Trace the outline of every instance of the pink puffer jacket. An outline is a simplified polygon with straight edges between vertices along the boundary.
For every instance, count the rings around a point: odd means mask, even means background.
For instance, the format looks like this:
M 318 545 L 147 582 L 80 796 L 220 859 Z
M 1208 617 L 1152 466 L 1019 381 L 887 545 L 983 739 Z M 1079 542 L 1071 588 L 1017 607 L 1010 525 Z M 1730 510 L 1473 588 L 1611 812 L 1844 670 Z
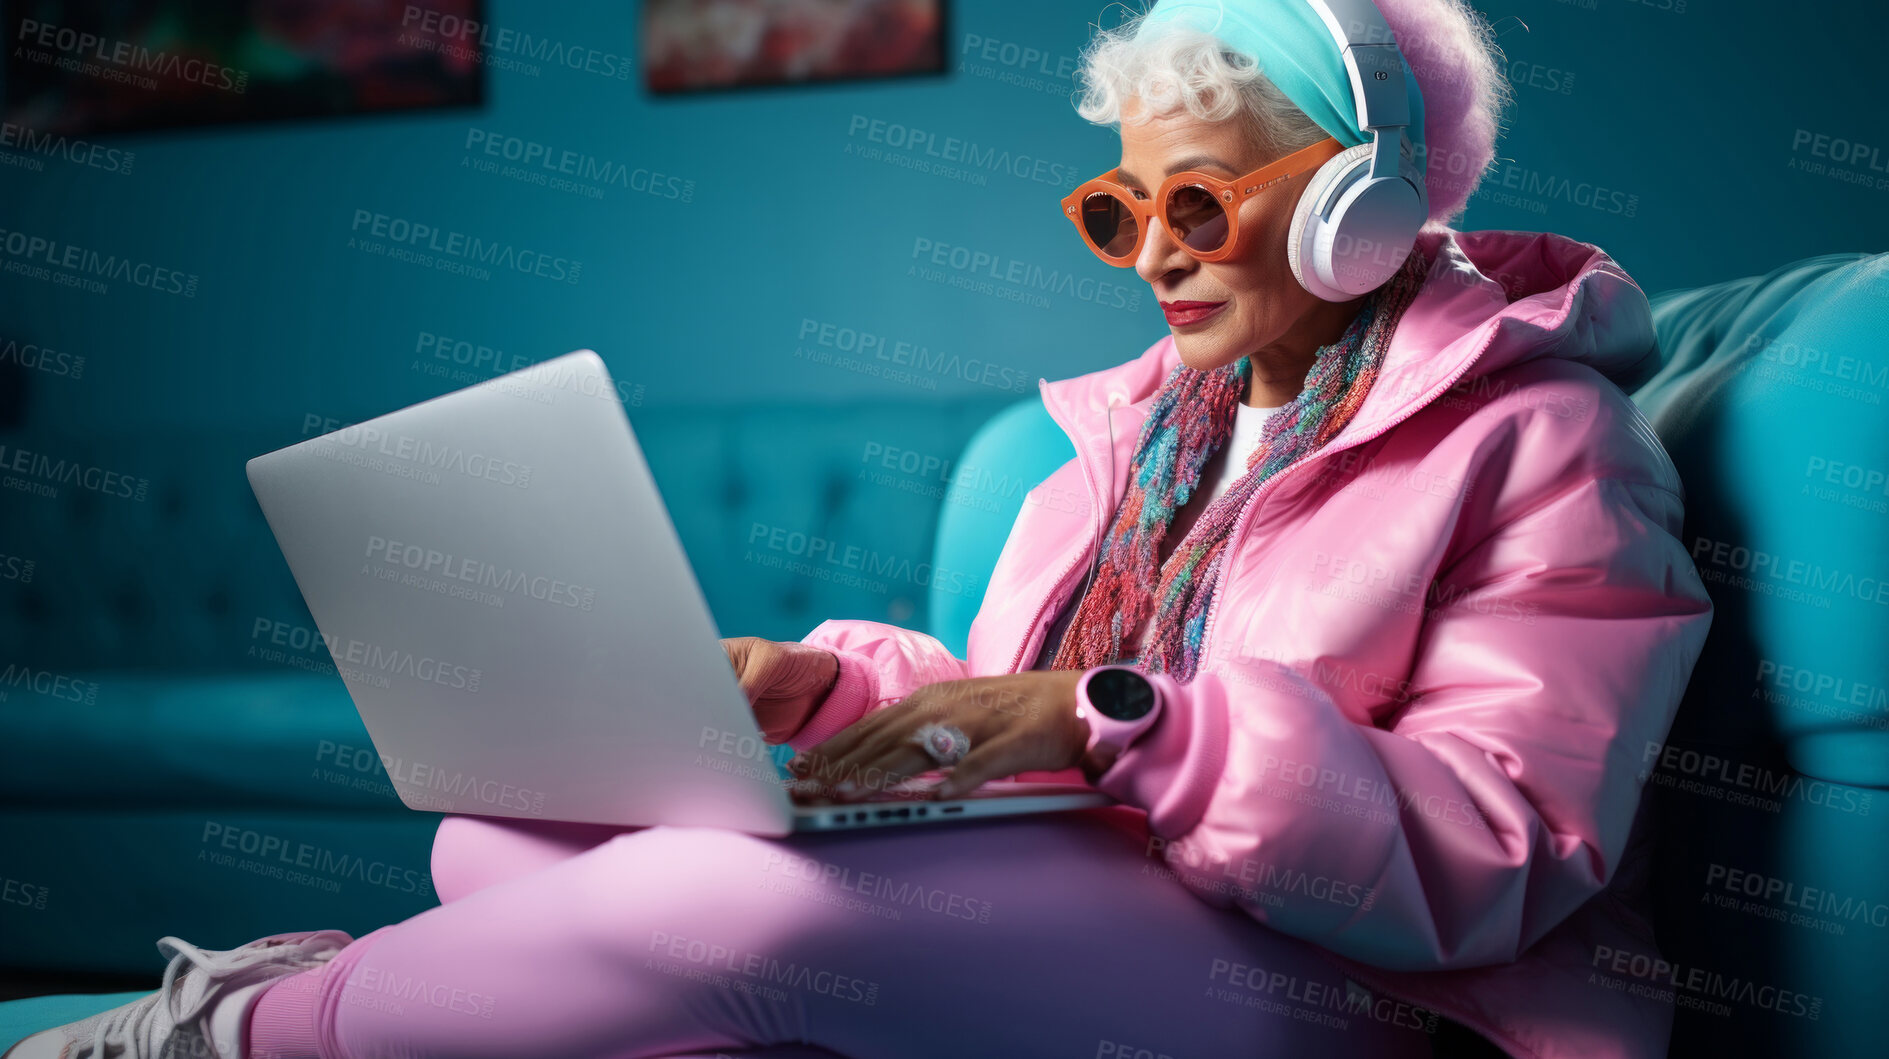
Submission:
M 1378 380 L 1352 421 L 1323 449 L 1274 475 L 1250 500 L 1232 531 L 1194 680 L 1157 675 L 1168 704 L 1160 720 L 1101 776 L 1096 786 L 1145 813 L 1151 848 L 1199 898 L 1325 948 L 1358 983 L 1461 1021 L 1519 1057 L 1664 1056 L 1674 1009 L 1650 968 L 1662 967 L 1644 912 L 1645 831 L 1634 826 L 1645 776 L 1643 749 L 1663 742 L 1711 622 L 1712 604 L 1681 541 L 1682 482 L 1645 418 L 1613 380 L 1643 377 L 1657 353 L 1647 298 L 1597 247 L 1548 233 L 1434 231 L 1417 242 L 1434 264 L 1390 342 Z M 1140 424 L 1179 355 L 1166 335 L 1129 363 L 1039 386 L 1046 406 L 1079 454 L 1029 494 L 994 570 L 962 660 L 923 633 L 868 620 L 826 620 L 804 639 L 840 657 L 840 682 L 790 743 L 805 750 L 887 701 L 926 683 L 1028 670 L 1086 573 L 1106 515 L 1123 499 Z M 1082 779 L 1075 769 L 1023 778 Z

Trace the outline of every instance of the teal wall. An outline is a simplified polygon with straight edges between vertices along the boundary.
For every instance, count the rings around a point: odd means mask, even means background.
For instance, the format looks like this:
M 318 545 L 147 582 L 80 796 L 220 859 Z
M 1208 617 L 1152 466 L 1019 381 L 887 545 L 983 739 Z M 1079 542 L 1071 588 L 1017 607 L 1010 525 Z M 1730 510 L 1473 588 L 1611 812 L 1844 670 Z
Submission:
M 26 426 L 154 425 L 236 420 L 298 436 L 305 415 L 360 418 L 459 386 L 413 367 L 423 335 L 447 336 L 527 361 L 589 345 L 650 405 L 1033 393 L 1037 377 L 1065 377 L 1128 359 L 1166 330 L 1158 311 L 1130 271 L 1104 268 L 1077 242 L 1056 207 L 1068 187 L 1116 161 L 1117 139 L 1075 116 L 1065 75 L 1103 5 L 1093 0 L 956 0 L 947 45 L 968 66 L 943 77 L 651 100 L 638 83 L 568 68 L 493 72 L 483 110 L 137 135 L 109 141 L 136 154 L 127 175 L 49 159 L 41 172 L 0 164 L 0 226 L 197 275 L 193 299 L 114 282 L 104 295 L 0 273 L 0 340 L 27 341 L 87 359 L 83 385 L 30 376 Z M 1873 101 L 1885 18 L 1878 3 L 1818 5 L 1813 19 L 1755 0 L 1483 2 L 1521 79 L 1499 172 L 1459 227 L 1551 229 L 1607 247 L 1649 291 L 1756 272 L 1820 251 L 1881 249 L 1889 240 L 1889 187 L 1850 185 L 1792 167 L 1815 157 L 1799 133 L 1889 148 L 1889 123 Z M 360 209 L 582 263 L 576 284 L 513 272 L 476 280 L 372 256 L 348 245 Z M 476 131 L 590 156 L 613 170 L 660 173 L 659 195 L 605 183 L 601 200 L 472 169 L 466 142 Z M 637 4 L 531 4 L 491 0 L 493 24 L 626 57 L 637 52 Z M 1010 153 L 1016 166 L 957 181 L 853 154 L 876 143 L 855 123 L 879 121 Z M 805 321 L 869 333 L 948 357 L 908 378 L 880 378 L 794 356 Z M 971 291 L 910 274 L 917 249 L 934 243 L 991 255 L 997 272 L 1072 276 L 1091 297 L 988 278 Z M 1637 195 L 1633 217 L 1576 203 L 1562 183 Z M 1029 70 L 979 60 L 980 39 L 1035 49 L 1049 57 Z M 1889 184 L 1889 157 L 1877 157 L 1870 179 Z M 1041 89 L 989 76 L 1000 72 L 1047 83 Z

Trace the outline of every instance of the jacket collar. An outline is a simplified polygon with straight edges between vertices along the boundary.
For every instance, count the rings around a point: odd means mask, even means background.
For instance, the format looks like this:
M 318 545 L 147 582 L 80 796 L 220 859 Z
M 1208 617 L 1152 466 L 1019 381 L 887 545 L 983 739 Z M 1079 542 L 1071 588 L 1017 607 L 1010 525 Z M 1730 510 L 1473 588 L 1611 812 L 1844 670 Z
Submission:
M 1324 448 L 1331 452 L 1372 436 L 1418 411 L 1459 379 L 1483 376 L 1534 358 L 1555 357 L 1585 362 L 1629 392 L 1658 370 L 1660 358 L 1647 299 L 1635 282 L 1598 247 L 1555 234 L 1499 230 L 1466 232 L 1437 227 L 1420 233 L 1414 251 L 1430 255 L 1431 265 L 1423 285 L 1400 320 L 1382 357 L 1379 375 L 1353 418 Z M 1163 381 L 1180 361 L 1172 336 L 1167 334 L 1133 361 L 1067 379 L 1038 381 L 1046 410 L 1069 434 L 1083 460 L 1100 460 L 1112 433 L 1118 455 L 1132 456 L 1134 442 Z

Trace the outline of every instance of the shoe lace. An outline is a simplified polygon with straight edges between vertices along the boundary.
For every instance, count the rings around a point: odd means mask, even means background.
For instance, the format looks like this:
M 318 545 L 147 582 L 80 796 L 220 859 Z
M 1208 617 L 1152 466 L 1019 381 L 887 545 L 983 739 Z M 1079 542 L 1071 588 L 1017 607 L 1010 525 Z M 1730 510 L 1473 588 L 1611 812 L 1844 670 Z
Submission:
M 91 1043 L 74 1051 L 68 1059 L 102 1059 L 116 1054 L 146 1059 L 139 1042 L 162 1041 L 164 1058 L 190 1056 L 200 1059 L 219 1059 L 204 1036 L 199 1022 L 218 999 L 231 988 L 257 981 L 256 971 L 267 968 L 277 972 L 263 977 L 278 977 L 285 966 L 306 966 L 300 947 L 292 944 L 252 945 L 229 951 L 208 951 L 171 935 L 156 942 L 161 953 L 170 956 L 159 991 L 138 1001 L 107 1013 L 95 1027 Z M 208 979 L 187 1004 L 177 986 L 178 979 L 194 967 Z

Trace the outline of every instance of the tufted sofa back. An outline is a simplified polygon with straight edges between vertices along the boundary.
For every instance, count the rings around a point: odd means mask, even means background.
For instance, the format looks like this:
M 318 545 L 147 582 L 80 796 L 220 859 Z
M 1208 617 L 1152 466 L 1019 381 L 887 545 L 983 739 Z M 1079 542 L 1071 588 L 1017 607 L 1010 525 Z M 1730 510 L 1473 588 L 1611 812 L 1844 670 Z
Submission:
M 126 669 L 197 673 L 253 669 L 272 638 L 307 635 L 313 624 L 245 479 L 244 462 L 255 455 L 301 440 L 300 432 L 229 432 L 205 429 L 150 438 L 105 429 L 84 435 L 19 428 L 0 434 L 0 663 L 59 673 Z M 828 617 L 864 617 L 923 627 L 927 617 L 932 535 L 956 457 L 971 433 L 1008 400 L 971 397 L 950 401 L 630 409 L 631 419 L 722 633 L 795 640 Z M 848 555 L 877 559 L 864 575 Z

